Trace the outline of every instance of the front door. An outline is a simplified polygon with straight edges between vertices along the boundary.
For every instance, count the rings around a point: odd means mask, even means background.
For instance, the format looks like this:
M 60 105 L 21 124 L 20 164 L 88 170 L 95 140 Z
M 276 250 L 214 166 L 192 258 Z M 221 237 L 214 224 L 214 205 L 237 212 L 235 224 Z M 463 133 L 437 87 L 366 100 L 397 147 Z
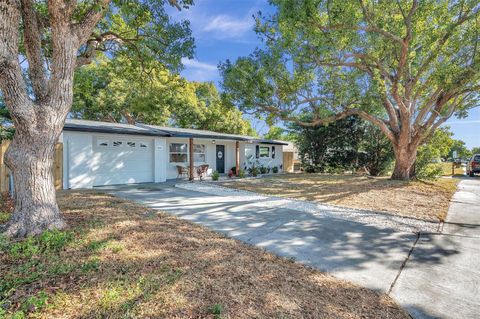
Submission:
M 225 145 L 216 145 L 216 169 L 218 172 L 219 173 L 224 174 L 225 172 Z

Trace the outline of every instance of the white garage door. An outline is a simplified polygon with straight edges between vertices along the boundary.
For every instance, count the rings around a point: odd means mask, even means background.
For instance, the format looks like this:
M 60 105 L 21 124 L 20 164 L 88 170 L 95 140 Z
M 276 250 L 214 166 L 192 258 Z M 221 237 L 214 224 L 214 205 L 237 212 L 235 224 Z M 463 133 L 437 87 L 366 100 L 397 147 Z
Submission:
M 154 170 L 153 139 L 129 138 L 93 137 L 93 150 L 92 171 L 94 180 L 92 186 L 153 182 L 154 180 Z

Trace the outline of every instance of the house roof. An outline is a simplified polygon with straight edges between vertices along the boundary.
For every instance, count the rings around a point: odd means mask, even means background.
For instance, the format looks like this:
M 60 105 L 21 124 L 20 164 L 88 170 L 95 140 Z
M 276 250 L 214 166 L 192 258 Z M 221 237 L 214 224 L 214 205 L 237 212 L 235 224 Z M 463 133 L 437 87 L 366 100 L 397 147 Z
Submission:
M 133 125 L 128 124 L 114 123 L 95 121 L 72 119 L 67 119 L 64 126 L 64 130 L 67 131 L 93 132 L 100 133 L 109 133 L 118 134 L 137 135 L 160 136 L 170 136 L 168 133 Z
M 78 131 L 104 133 L 119 134 L 142 135 L 154 136 L 171 137 L 198 138 L 235 140 L 249 142 L 254 142 L 264 144 L 287 145 L 287 142 L 256 138 L 256 137 L 242 135 L 222 133 L 212 131 L 192 129 L 158 126 L 142 124 L 133 125 L 129 124 L 114 123 L 95 121 L 71 119 L 67 119 L 63 129 L 66 131 Z

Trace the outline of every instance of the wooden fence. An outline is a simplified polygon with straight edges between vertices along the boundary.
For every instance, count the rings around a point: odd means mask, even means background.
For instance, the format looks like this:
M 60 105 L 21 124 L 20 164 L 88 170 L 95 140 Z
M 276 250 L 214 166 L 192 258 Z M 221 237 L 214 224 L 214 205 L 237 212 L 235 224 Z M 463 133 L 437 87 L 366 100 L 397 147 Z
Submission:
M 283 168 L 285 172 L 294 172 L 294 153 L 292 152 L 283 152 Z
M 11 191 L 10 186 L 10 176 L 11 172 L 9 168 L 5 165 L 4 160 L 4 155 L 11 141 L 6 140 L 1 143 L 0 148 L 0 192 Z M 63 143 L 58 143 L 55 148 L 54 163 L 53 170 L 54 180 L 54 184 L 56 189 L 63 189 Z

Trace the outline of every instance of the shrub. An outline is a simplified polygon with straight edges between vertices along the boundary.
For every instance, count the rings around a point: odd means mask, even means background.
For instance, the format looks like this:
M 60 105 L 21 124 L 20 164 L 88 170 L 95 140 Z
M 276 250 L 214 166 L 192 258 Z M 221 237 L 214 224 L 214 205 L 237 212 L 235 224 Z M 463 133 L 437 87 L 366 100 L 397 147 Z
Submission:
M 436 131 L 432 137 L 423 145 L 418 148 L 417 159 L 416 158 L 415 169 L 416 177 L 420 179 L 431 180 L 437 179 L 444 173 L 440 163 L 438 165 L 438 160 L 447 156 L 450 149 L 454 141 L 451 137 L 452 133 L 447 128 L 443 128 Z
M 254 177 L 256 177 L 258 174 L 258 168 L 255 166 L 252 166 L 249 168 L 248 169 L 249 176 L 250 175 Z
M 245 171 L 241 169 L 240 169 L 238 173 L 238 177 L 240 178 L 244 178 L 245 176 Z
M 278 173 L 279 172 L 279 168 L 276 166 L 275 165 L 272 169 L 273 174 L 274 173 Z
M 268 172 L 268 168 L 262 165 L 259 169 L 261 174 L 267 174 Z
M 292 128 L 295 133 L 298 150 L 302 165 L 307 173 L 318 173 L 322 172 L 331 173 L 341 173 L 345 171 L 354 171 L 363 168 L 371 175 L 379 175 L 385 173 L 393 159 L 393 150 L 390 142 L 378 128 L 363 120 L 355 116 L 351 116 L 342 120 L 326 125 L 314 127 L 305 127 L 293 124 Z
M 219 172 L 215 170 L 212 174 L 211 176 L 213 181 L 217 181 L 218 180 L 220 176 Z
M 304 171 L 307 173 L 316 173 L 321 172 L 322 169 L 320 167 L 313 165 L 311 165 L 307 163 L 307 164 L 304 165 Z

